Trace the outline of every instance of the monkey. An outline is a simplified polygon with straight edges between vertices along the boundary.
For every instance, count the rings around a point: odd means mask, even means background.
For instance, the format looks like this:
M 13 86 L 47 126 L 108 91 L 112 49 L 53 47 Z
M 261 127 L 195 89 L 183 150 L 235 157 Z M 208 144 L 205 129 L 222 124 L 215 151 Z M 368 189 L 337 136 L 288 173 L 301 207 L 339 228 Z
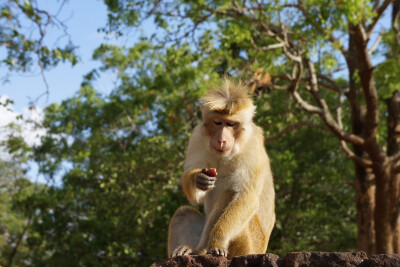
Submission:
M 192 206 L 183 206 L 177 209 L 170 222 L 168 232 L 168 256 L 215 254 L 230 258 L 240 255 L 265 253 L 275 221 L 275 194 L 270 163 L 264 144 L 263 130 L 252 121 L 256 108 L 250 96 L 248 85 L 225 76 L 216 87 L 211 88 L 203 98 L 203 102 L 201 106 L 202 120 L 194 129 L 188 144 L 184 165 L 184 172 L 181 178 L 181 183 L 184 193 L 192 205 L 204 204 L 204 215 Z M 218 174 L 214 177 L 207 176 L 204 172 L 203 168 L 216 168 Z
M 270 93 L 273 86 L 272 81 L 271 75 L 268 72 L 264 73 L 264 68 L 258 68 L 254 74 L 251 83 L 251 93 L 255 93 L 259 95 L 263 92 L 265 92 Z

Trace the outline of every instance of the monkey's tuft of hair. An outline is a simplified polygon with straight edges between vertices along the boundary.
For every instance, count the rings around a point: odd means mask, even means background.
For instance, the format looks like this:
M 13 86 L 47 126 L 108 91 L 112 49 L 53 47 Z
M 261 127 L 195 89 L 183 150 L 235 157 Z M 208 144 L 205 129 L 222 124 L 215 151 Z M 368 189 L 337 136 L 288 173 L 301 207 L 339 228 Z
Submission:
M 234 81 L 228 77 L 224 77 L 217 86 L 211 89 L 203 98 L 204 103 L 203 108 L 209 111 L 213 111 L 231 115 L 235 113 L 241 109 L 251 107 L 253 106 L 253 102 L 249 93 L 249 89 L 246 83 L 239 81 Z

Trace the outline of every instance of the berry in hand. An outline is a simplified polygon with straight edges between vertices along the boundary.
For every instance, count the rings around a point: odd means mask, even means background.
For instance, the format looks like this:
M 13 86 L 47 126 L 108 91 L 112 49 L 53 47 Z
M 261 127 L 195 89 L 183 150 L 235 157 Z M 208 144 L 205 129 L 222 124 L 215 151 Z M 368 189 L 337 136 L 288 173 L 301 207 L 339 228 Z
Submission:
M 202 172 L 208 176 L 212 177 L 216 177 L 217 173 L 215 168 L 211 168 L 207 169 L 203 169 Z

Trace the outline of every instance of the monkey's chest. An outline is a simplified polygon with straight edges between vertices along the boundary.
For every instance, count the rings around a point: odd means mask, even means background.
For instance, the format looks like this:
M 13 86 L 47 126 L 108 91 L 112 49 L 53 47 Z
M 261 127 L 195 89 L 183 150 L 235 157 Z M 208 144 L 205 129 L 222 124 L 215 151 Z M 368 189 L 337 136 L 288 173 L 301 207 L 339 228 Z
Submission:
M 229 182 L 229 177 L 225 177 L 218 175 L 217 180 L 215 186 L 215 188 L 208 192 L 205 197 L 204 201 L 204 205 L 205 215 L 209 215 L 212 211 L 214 209 L 218 206 L 222 206 L 225 204 L 221 202 L 226 202 L 226 200 L 223 200 L 224 196 L 223 196 L 226 191 L 231 190 L 232 190 L 232 186 Z

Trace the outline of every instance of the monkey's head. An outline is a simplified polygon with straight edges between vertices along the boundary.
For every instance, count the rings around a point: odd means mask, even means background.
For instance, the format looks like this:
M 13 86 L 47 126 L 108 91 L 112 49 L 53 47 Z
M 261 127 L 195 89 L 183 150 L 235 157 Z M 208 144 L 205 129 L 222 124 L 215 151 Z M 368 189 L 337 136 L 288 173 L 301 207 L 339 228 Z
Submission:
M 243 144 L 244 146 L 252 132 L 252 119 L 256 110 L 250 97 L 248 88 L 243 82 L 234 82 L 228 78 L 224 78 L 219 85 L 209 91 L 203 98 L 204 103 L 202 107 L 202 114 L 205 130 L 205 136 L 209 139 L 208 146 L 209 151 L 221 157 L 229 157 L 234 155 L 240 151 Z

